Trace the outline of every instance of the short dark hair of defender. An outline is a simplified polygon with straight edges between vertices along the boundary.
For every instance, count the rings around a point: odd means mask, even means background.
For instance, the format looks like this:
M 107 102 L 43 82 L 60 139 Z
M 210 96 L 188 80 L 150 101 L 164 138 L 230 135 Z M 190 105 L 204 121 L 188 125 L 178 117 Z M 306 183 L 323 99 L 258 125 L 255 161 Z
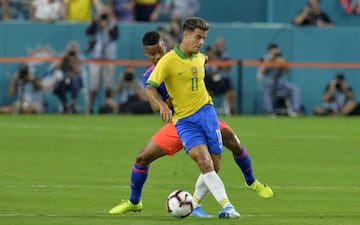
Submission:
M 198 28 L 204 31 L 205 31 L 209 30 L 210 26 L 206 21 L 201 18 L 197 17 L 190 17 L 186 19 L 183 24 L 183 31 L 193 31 Z
M 278 48 L 278 45 L 276 43 L 272 43 L 268 45 L 268 51 L 275 48 Z
M 343 73 L 339 73 L 336 75 L 336 79 L 341 81 L 345 80 L 345 75 Z
M 160 34 L 156 31 L 149 31 L 144 34 L 143 39 L 142 38 L 143 45 L 147 46 L 151 46 L 156 44 L 159 43 L 160 39 L 161 39 Z

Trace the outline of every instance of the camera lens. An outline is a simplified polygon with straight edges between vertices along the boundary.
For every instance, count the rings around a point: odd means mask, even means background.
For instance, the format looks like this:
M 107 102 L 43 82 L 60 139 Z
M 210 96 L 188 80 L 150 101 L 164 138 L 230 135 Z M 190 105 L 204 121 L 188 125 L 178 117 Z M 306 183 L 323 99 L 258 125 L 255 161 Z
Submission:
M 342 90 L 341 85 L 338 83 L 337 82 L 335 86 L 337 90 Z
M 125 81 L 129 81 L 133 80 L 134 76 L 132 73 L 128 72 L 127 71 L 124 75 L 124 79 Z
M 25 71 L 20 71 L 19 76 L 21 79 L 25 79 L 27 75 L 27 72 Z
M 69 51 L 68 55 L 71 56 L 76 56 L 76 52 L 74 51 Z
M 106 14 L 102 14 L 101 17 L 102 20 L 107 20 L 108 19 L 108 15 Z

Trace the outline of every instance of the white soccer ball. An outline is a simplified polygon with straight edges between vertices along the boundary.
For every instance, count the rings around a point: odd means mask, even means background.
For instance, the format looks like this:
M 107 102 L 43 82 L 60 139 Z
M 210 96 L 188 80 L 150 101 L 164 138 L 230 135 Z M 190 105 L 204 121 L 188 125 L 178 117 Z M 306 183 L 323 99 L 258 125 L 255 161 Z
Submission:
M 169 194 L 169 195 L 166 202 L 166 206 L 169 213 L 171 215 L 178 218 L 184 218 L 188 216 L 192 213 L 193 209 L 193 201 L 192 196 L 189 192 L 182 190 L 177 190 Z

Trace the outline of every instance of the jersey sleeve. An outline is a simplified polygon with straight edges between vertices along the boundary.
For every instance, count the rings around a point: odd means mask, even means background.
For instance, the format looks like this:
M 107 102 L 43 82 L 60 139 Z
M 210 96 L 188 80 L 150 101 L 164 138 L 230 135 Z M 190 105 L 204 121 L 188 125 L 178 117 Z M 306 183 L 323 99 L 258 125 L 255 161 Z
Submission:
M 149 67 L 143 75 L 142 79 L 144 88 L 146 87 L 146 83 L 150 75 L 155 67 L 155 65 L 151 65 L 153 66 Z
M 146 84 L 149 84 L 157 88 L 158 87 L 159 87 L 161 83 L 163 83 L 166 78 L 167 74 L 167 65 L 165 57 L 163 57 L 158 63 L 152 72 L 147 81 Z

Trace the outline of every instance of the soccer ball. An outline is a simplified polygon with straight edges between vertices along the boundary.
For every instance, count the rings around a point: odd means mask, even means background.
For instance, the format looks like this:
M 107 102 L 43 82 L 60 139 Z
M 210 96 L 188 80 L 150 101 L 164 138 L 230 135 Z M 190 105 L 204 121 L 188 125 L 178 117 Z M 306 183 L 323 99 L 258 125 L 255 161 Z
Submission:
M 166 206 L 169 213 L 171 215 L 178 218 L 184 218 L 188 216 L 192 213 L 193 209 L 193 203 L 192 196 L 189 192 L 182 190 L 177 190 L 169 194 L 169 195 L 166 202 Z

